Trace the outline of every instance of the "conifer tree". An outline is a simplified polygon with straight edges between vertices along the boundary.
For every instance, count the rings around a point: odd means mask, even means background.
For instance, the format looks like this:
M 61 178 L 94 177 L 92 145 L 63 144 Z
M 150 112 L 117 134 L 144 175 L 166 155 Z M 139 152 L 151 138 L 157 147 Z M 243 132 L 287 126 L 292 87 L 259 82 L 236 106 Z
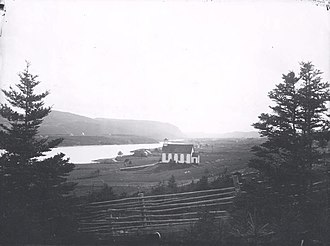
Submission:
M 327 114 L 327 104 L 330 100 L 329 84 L 322 81 L 320 71 L 314 68 L 311 62 L 301 63 L 300 73 L 297 77 L 294 72 L 290 72 L 286 75 L 283 75 L 283 82 L 277 85 L 269 94 L 275 105 L 270 107 L 274 113 L 270 114 L 263 113 L 259 117 L 259 122 L 252 125 L 267 139 L 262 145 L 252 148 L 256 156 L 250 163 L 250 166 L 259 170 L 269 179 L 275 184 L 292 183 L 298 183 L 306 186 L 306 180 L 310 180 L 311 176 L 312 167 L 317 165 L 322 154 L 320 150 L 320 142 L 329 141 L 329 117 Z
M 312 62 L 302 62 L 298 76 L 293 71 L 283 76 L 283 82 L 279 83 L 269 94 L 269 98 L 274 102 L 271 107 L 272 113 L 264 113 L 259 116 L 259 122 L 252 124 L 266 139 L 261 145 L 253 147 L 254 157 L 248 165 L 258 170 L 260 174 L 258 182 L 250 181 L 244 187 L 247 192 L 243 199 L 244 209 L 257 211 L 258 215 L 264 223 L 272 223 L 280 239 L 288 245 L 290 240 L 297 240 L 301 232 L 310 232 L 315 239 L 318 230 L 317 219 L 324 211 L 328 211 L 328 207 L 320 198 L 323 193 L 314 193 L 312 189 L 313 180 L 322 180 L 328 167 L 324 166 L 323 148 L 327 146 L 330 140 L 329 131 L 329 123 L 328 104 L 330 100 L 330 84 L 321 80 L 321 72 L 313 66 Z
M 45 242 L 56 234 L 56 229 L 59 225 L 55 223 L 62 217 L 65 203 L 65 196 L 74 188 L 74 184 L 66 183 L 66 177 L 74 167 L 61 153 L 49 158 L 43 157 L 45 152 L 49 151 L 60 143 L 63 139 L 49 140 L 38 135 L 38 130 L 43 120 L 51 111 L 51 107 L 45 107 L 43 100 L 49 93 L 48 91 L 37 95 L 35 88 L 39 85 L 38 76 L 29 73 L 29 62 L 24 70 L 19 75 L 20 81 L 16 86 L 18 90 L 11 87 L 7 90 L 2 90 L 8 103 L 0 104 L 0 116 L 4 119 L 0 125 L 0 149 L 6 150 L 0 157 L 0 197 L 0 242 L 16 243 L 39 242 Z

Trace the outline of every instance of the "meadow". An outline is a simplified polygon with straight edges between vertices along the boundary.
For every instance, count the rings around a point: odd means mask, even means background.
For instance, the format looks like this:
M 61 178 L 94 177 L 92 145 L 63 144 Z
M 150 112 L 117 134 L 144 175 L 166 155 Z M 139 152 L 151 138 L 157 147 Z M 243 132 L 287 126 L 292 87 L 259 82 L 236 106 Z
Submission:
M 145 191 L 149 190 L 160 182 L 167 182 L 173 174 L 178 185 L 184 185 L 199 180 L 202 176 L 206 176 L 210 179 L 217 177 L 220 174 L 226 172 L 244 171 L 247 167 L 248 162 L 252 157 L 251 147 L 258 145 L 265 140 L 258 138 L 248 138 L 244 139 L 192 139 L 184 141 L 193 143 L 197 146 L 201 156 L 201 163 L 197 165 L 179 164 L 158 164 L 140 169 L 136 170 L 123 171 L 119 169 L 129 166 L 137 166 L 156 163 L 160 160 L 161 155 L 160 151 L 152 151 L 152 154 L 146 157 L 140 157 L 132 156 L 119 158 L 116 162 L 110 159 L 104 159 L 97 163 L 85 164 L 81 165 L 77 164 L 75 168 L 69 176 L 69 180 L 78 183 L 74 194 L 78 196 L 90 194 L 103 188 L 105 184 L 113 188 L 114 192 L 118 194 L 124 193 L 131 194 L 140 191 Z

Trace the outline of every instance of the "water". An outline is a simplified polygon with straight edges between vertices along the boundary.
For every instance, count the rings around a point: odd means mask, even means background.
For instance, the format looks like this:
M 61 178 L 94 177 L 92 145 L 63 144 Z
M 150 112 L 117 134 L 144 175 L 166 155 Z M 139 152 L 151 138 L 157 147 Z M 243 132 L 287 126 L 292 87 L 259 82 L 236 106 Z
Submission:
M 131 151 L 139 149 L 150 149 L 162 147 L 162 143 L 157 143 L 155 144 L 137 144 L 115 145 L 100 145 L 82 146 L 60 147 L 52 149 L 50 152 L 46 152 L 46 157 L 51 157 L 58 153 L 64 153 L 66 158 L 70 158 L 70 162 L 77 164 L 83 164 L 92 163 L 94 160 L 106 158 L 115 158 L 120 150 L 124 155 L 128 155 L 132 154 Z M 1 156 L 1 151 L 0 154 Z

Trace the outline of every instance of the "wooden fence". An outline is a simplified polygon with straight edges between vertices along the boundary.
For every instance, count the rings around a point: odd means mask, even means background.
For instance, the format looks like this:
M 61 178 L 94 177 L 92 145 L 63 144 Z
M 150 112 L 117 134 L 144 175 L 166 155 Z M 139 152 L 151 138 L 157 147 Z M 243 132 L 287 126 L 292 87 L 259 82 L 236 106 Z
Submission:
M 233 199 L 238 191 L 236 187 L 227 187 L 227 188 L 170 194 L 149 196 L 145 196 L 141 193 L 136 197 L 127 198 L 86 204 L 80 208 L 79 223 L 79 229 L 81 232 L 90 233 L 100 236 L 109 236 L 132 235 L 151 233 L 157 231 L 162 233 L 187 229 L 199 220 L 201 211 L 205 210 L 214 215 L 215 219 L 220 219 L 227 216 L 227 209 L 233 201 Z

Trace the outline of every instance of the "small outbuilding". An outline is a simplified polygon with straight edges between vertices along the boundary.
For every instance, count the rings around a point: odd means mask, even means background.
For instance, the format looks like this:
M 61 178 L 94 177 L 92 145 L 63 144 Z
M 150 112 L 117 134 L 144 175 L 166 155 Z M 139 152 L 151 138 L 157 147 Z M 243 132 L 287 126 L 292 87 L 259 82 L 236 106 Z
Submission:
M 162 163 L 173 163 L 171 162 L 180 163 L 188 163 L 186 164 L 196 163 L 196 164 L 200 163 L 200 156 L 194 149 L 194 145 L 192 144 L 169 143 L 167 139 L 165 139 L 164 142 L 162 149 Z

